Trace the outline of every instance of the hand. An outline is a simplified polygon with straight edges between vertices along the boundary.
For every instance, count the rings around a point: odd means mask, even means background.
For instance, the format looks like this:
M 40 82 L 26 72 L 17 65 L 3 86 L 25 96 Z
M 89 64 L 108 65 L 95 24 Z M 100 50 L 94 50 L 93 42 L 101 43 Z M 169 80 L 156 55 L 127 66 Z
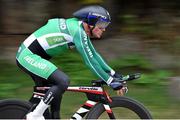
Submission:
M 123 86 L 123 84 L 118 80 L 120 79 L 114 78 L 113 81 L 108 85 L 111 86 L 113 90 L 118 90 L 122 88 Z
M 129 91 L 128 90 L 127 86 L 124 87 L 124 85 L 121 89 L 117 90 L 117 94 L 118 96 L 122 96 Z

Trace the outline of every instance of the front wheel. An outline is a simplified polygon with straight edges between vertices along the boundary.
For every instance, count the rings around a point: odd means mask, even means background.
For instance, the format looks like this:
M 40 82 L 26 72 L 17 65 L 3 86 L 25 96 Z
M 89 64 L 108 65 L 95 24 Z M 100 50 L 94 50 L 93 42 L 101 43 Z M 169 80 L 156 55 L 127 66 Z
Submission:
M 115 117 L 115 119 L 152 119 L 152 117 L 148 110 L 140 103 L 139 102 L 127 97 L 112 97 L 112 103 L 109 104 L 110 108 L 111 108 L 113 113 Z M 91 110 L 86 117 L 86 119 L 110 119 L 102 103 L 98 103 L 100 104 L 95 105 Z
M 7 100 L 0 100 L 0 119 L 23 119 L 30 109 L 32 105 L 29 102 L 20 100 L 9 99 Z

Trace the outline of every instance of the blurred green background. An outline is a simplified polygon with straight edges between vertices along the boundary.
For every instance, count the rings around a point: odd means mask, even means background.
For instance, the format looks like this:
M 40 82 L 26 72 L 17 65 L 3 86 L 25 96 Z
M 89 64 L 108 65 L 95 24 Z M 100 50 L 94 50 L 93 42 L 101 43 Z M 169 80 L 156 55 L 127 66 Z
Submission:
M 92 40 L 95 47 L 113 68 L 120 73 L 127 74 L 138 72 L 142 73 L 142 77 L 136 81 L 129 82 L 129 93 L 126 95 L 141 102 L 150 110 L 154 119 L 176 119 L 180 118 L 180 61 L 179 63 L 180 57 L 180 1 L 176 0 L 94 0 L 16 0 L 0 0 L 0 80 L 0 99 L 16 98 L 26 100 L 30 98 L 32 91 L 33 82 L 30 77 L 22 72 L 15 64 L 15 55 L 19 45 L 28 35 L 44 24 L 49 18 L 60 17 L 68 18 L 72 16 L 72 12 L 86 5 L 95 4 L 102 5 L 108 9 L 112 17 L 112 24 L 107 29 L 102 40 Z M 51 61 L 70 76 L 71 80 L 71 85 L 90 85 L 91 80 L 98 78 L 95 75 L 91 73 L 87 67 L 86 67 L 78 53 L 75 51 L 69 51 L 68 56 L 66 54 L 53 58 Z M 63 99 L 62 108 L 62 118 L 69 118 L 86 99 L 83 94 L 77 94 L 66 92 Z M 113 94 L 113 91 L 109 89 L 110 93 Z

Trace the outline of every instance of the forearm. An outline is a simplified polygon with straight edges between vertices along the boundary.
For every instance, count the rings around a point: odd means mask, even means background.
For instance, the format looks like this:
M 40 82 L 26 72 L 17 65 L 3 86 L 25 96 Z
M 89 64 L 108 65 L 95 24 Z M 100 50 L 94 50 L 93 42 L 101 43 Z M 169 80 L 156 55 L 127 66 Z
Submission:
M 86 62 L 86 65 L 90 68 L 92 72 L 96 74 L 97 76 L 103 80 L 108 84 L 111 83 L 111 82 L 113 78 L 110 76 L 112 75 L 110 75 L 105 71 L 104 70 L 96 60 L 96 59 L 91 60 L 93 59 L 90 60 L 92 61 Z
M 113 76 L 115 73 L 115 72 L 104 60 L 96 51 L 95 56 L 95 57 L 98 62 L 104 70 L 105 71 L 109 73 Z

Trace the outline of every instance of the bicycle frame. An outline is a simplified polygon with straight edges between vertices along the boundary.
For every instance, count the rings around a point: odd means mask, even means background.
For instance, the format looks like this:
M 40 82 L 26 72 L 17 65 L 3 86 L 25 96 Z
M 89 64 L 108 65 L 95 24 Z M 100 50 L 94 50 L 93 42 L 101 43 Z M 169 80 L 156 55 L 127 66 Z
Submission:
M 82 92 L 86 94 L 88 99 L 73 115 L 71 118 L 72 119 L 76 119 L 80 120 L 81 119 L 89 112 L 91 108 L 95 106 L 96 104 L 101 103 L 102 103 L 110 119 L 115 119 L 115 117 L 109 105 L 107 104 L 112 102 L 111 98 L 110 98 L 108 93 L 101 87 L 96 87 L 82 86 L 78 87 L 80 86 L 71 86 L 67 88 L 67 91 L 76 92 Z M 43 98 L 43 97 L 45 94 L 37 92 L 33 92 L 33 97 L 38 98 Z M 37 90 L 47 90 L 51 87 L 36 87 Z
M 130 111 L 135 113 L 135 117 L 134 115 L 131 116 L 136 118 L 138 117 L 142 119 L 152 119 L 152 117 L 148 110 L 139 102 L 127 97 L 117 97 L 119 96 L 109 97 L 109 96 L 105 89 L 103 85 L 107 85 L 106 84 L 103 80 L 93 80 L 92 82 L 92 86 L 84 86 L 68 87 L 67 91 L 76 92 L 81 92 L 85 93 L 88 99 L 86 101 L 73 115 L 70 119 L 76 119 L 81 120 L 82 118 L 85 119 L 97 119 L 102 118 L 99 116 L 106 117 L 102 113 L 106 111 L 107 114 L 110 119 L 115 119 L 115 118 L 114 114 L 116 110 L 115 111 L 113 110 L 112 112 L 112 108 L 124 108 L 130 110 Z M 47 87 L 43 87 L 35 86 L 34 89 L 33 95 L 29 102 L 25 101 L 17 100 L 2 100 L 0 103 L 0 110 L 1 112 L 0 117 L 4 119 L 4 118 L 7 119 L 11 118 L 16 119 L 20 119 L 25 118 L 25 115 L 33 110 L 39 102 L 44 97 L 46 93 L 52 85 L 47 83 Z M 128 91 L 127 87 L 126 82 L 125 80 L 130 80 L 137 79 L 139 75 L 138 74 L 134 74 L 120 82 L 122 83 L 123 82 L 124 83 L 121 89 L 116 92 L 121 96 Z M 52 118 L 54 117 L 53 113 L 59 112 L 59 109 L 55 111 L 53 108 L 54 108 L 56 104 L 52 104 L 54 105 L 50 107 L 52 108 L 45 111 L 44 117 L 47 118 Z M 121 112 L 119 116 L 120 109 L 117 114 L 115 114 L 117 118 L 121 117 L 122 119 Z
M 111 119 L 115 118 L 113 113 L 109 105 L 108 104 L 109 102 L 113 102 L 112 101 L 107 92 L 103 89 L 101 88 L 103 87 L 92 87 L 82 86 L 80 87 L 68 87 L 67 91 L 79 92 L 83 92 L 86 93 L 88 99 L 75 113 L 71 118 L 72 119 L 78 119 L 78 120 L 83 118 L 89 111 L 92 107 L 96 105 L 98 102 L 103 103 L 103 105 L 107 113 Z

